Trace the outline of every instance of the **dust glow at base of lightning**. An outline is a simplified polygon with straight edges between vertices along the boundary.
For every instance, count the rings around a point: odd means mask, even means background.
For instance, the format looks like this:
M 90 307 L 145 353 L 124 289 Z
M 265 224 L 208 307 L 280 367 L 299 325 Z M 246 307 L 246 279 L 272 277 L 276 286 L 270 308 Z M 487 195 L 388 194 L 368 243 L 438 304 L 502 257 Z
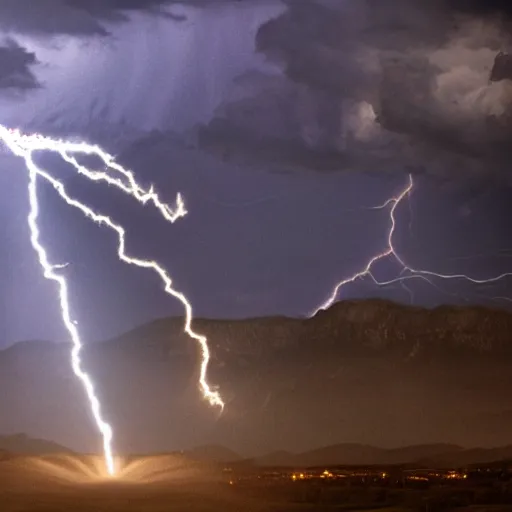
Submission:
M 418 269 L 409 266 L 398 252 L 394 246 L 393 241 L 397 223 L 396 214 L 398 208 L 405 198 L 411 194 L 414 188 L 414 181 L 412 175 L 409 175 L 407 184 L 400 193 L 388 199 L 382 204 L 369 209 L 380 210 L 390 207 L 390 216 L 391 224 L 387 239 L 387 248 L 369 259 L 369 260 L 362 270 L 343 280 L 337 283 L 328 299 L 319 306 L 311 313 L 311 317 L 315 316 L 319 311 L 327 309 L 335 303 L 341 289 L 347 285 L 367 276 L 378 286 L 386 286 L 398 283 L 402 284 L 406 281 L 412 279 L 421 279 L 434 286 L 436 285 L 430 279 L 437 278 L 447 280 L 453 280 L 460 279 L 468 281 L 475 284 L 489 284 L 512 276 L 512 272 L 500 274 L 498 276 L 486 279 L 476 279 L 464 274 L 442 274 L 431 271 Z M 372 267 L 379 261 L 389 257 L 393 257 L 399 264 L 402 268 L 399 277 L 386 281 L 378 281 L 372 272 Z M 495 297 L 504 300 L 511 300 L 505 297 Z M 407 288 L 404 288 L 411 294 L 413 293 Z
M 176 207 L 173 209 L 161 201 L 151 186 L 148 191 L 138 184 L 132 172 L 119 165 L 112 156 L 102 150 L 99 146 L 53 139 L 38 134 L 26 135 L 17 130 L 11 130 L 0 124 L 0 139 L 13 154 L 23 159 L 29 173 L 29 183 L 28 187 L 30 210 L 28 217 L 31 243 L 36 253 L 45 278 L 54 281 L 58 286 L 62 319 L 72 341 L 71 363 L 74 374 L 79 378 L 85 390 L 96 425 L 102 436 L 104 457 L 107 470 L 110 475 L 114 475 L 116 471 L 112 447 L 113 431 L 111 427 L 103 418 L 100 402 L 91 379 L 81 366 L 80 353 L 83 346 L 77 326 L 72 317 L 68 294 L 68 286 L 66 278 L 59 272 L 67 265 L 55 265 L 50 263 L 45 246 L 41 242 L 38 218 L 40 207 L 37 194 L 37 187 L 40 180 L 49 183 L 63 200 L 69 205 L 79 210 L 88 218 L 98 224 L 110 228 L 117 236 L 117 254 L 120 260 L 128 264 L 154 271 L 160 278 L 165 287 L 165 292 L 179 300 L 185 308 L 185 322 L 184 331 L 199 344 L 201 351 L 199 385 L 204 397 L 212 406 L 225 407 L 220 394 L 209 385 L 207 378 L 207 371 L 210 359 L 210 353 L 206 337 L 192 330 L 193 309 L 190 303 L 184 295 L 173 288 L 171 279 L 166 270 L 155 261 L 136 258 L 128 255 L 125 249 L 126 230 L 108 216 L 97 212 L 87 205 L 69 195 L 63 183 L 46 171 L 38 167 L 33 160 L 33 152 L 38 151 L 58 153 L 77 172 L 92 181 L 104 182 L 119 189 L 142 204 L 150 203 L 156 208 L 165 220 L 172 223 L 187 214 L 181 195 L 177 194 Z M 105 166 L 105 171 L 92 170 L 80 165 L 74 155 L 93 155 L 99 158 Z M 113 175 L 109 170 L 121 175 L 122 179 Z

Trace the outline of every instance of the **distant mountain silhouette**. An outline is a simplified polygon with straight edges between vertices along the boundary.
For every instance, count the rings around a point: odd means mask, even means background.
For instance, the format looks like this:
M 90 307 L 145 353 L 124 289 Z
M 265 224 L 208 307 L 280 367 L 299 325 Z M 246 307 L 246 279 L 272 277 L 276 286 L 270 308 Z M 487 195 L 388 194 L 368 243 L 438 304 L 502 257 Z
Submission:
M 225 447 L 217 445 L 206 445 L 204 446 L 199 446 L 185 452 L 185 455 L 197 460 L 202 460 L 216 462 L 231 462 L 239 460 L 240 456 L 233 451 Z
M 456 445 L 444 444 L 418 445 L 392 449 L 385 449 L 366 445 L 354 444 L 338 444 L 296 454 L 288 452 L 275 452 L 253 459 L 253 463 L 259 466 L 274 467 L 313 467 L 342 465 L 353 466 L 394 465 L 409 465 L 417 467 L 457 467 L 503 461 L 512 459 L 512 446 L 508 446 L 488 449 L 480 448 L 466 449 Z
M 324 447 L 300 453 L 293 453 L 285 451 L 277 451 L 252 459 L 243 459 L 233 451 L 221 446 L 202 446 L 184 453 L 188 456 L 200 460 L 212 462 L 237 463 L 250 463 L 260 467 L 314 467 L 343 465 L 350 466 L 408 465 L 416 467 L 459 467 L 482 463 L 489 463 L 512 459 L 512 446 L 499 447 L 490 449 L 478 448 L 466 449 L 456 445 L 438 443 L 419 445 L 388 449 L 353 443 L 343 443 Z
M 299 460 L 299 455 L 284 450 L 282 451 L 276 451 L 254 459 L 254 463 L 255 463 L 261 466 L 290 467 L 298 464 Z
M 367 355 L 385 351 L 402 357 L 422 355 L 428 357 L 482 353 L 491 353 L 512 356 L 512 343 L 508 334 L 512 328 L 512 313 L 505 310 L 487 308 L 480 306 L 442 306 L 432 309 L 404 305 L 381 299 L 364 300 L 349 300 L 336 303 L 327 310 L 321 310 L 315 317 L 308 319 L 298 319 L 283 317 L 267 317 L 238 320 L 223 320 L 195 319 L 195 328 L 205 333 L 216 348 L 216 358 L 228 358 L 230 354 L 238 360 L 245 356 L 264 355 L 288 348 L 299 349 L 303 354 L 322 349 L 328 349 L 337 344 L 341 355 Z M 139 327 L 107 342 L 110 345 L 122 344 L 124 348 L 160 348 L 163 341 L 173 341 L 172 345 L 166 342 L 166 351 L 183 355 L 195 352 L 195 346 L 183 332 L 183 318 L 164 318 Z
M 31 438 L 25 434 L 21 433 L 7 436 L 0 436 L 0 460 L 2 457 L 2 451 L 5 454 L 43 455 L 52 454 L 61 454 L 72 453 L 71 450 L 54 442 L 41 439 L 37 439 Z
M 183 318 L 168 318 L 155 321 L 106 342 L 86 343 L 82 354 L 83 366 L 89 371 L 102 402 L 102 411 L 115 430 L 114 442 L 116 453 L 149 453 L 172 452 L 186 446 L 211 445 L 230 446 L 240 453 L 269 453 L 278 448 L 291 453 L 266 455 L 270 461 L 292 458 L 319 444 L 332 445 L 343 439 L 358 443 L 307 455 L 310 462 L 337 455 L 345 460 L 379 460 L 381 452 L 374 446 L 427 445 L 440 439 L 455 445 L 490 447 L 511 443 L 510 390 L 512 386 L 512 314 L 504 310 L 445 306 L 433 309 L 406 306 L 382 300 L 342 301 L 308 319 L 276 317 L 232 321 L 196 319 L 194 329 L 208 338 L 212 356 L 208 374 L 210 382 L 220 390 L 227 406 L 222 414 L 207 405 L 197 387 L 199 345 L 183 333 Z M 0 432 L 29 431 L 33 437 L 56 439 L 78 451 L 98 453 L 102 448 L 82 387 L 70 369 L 69 344 L 32 342 L 16 344 L 0 353 Z M 426 460 L 436 454 L 426 449 L 415 456 Z M 409 459 L 409 454 L 398 451 L 392 460 Z
M 297 454 L 278 452 L 259 458 L 255 459 L 255 464 L 268 466 L 299 466 L 303 467 L 343 465 L 370 465 L 393 464 L 408 464 L 427 458 L 444 457 L 443 463 L 447 461 L 448 455 L 459 454 L 464 449 L 456 445 L 442 444 L 421 445 L 390 449 L 385 449 L 372 446 L 352 443 L 332 445 Z
M 441 453 L 428 459 L 421 461 L 427 466 L 444 466 L 448 467 L 461 466 L 466 466 L 474 464 L 482 464 L 503 461 L 508 461 L 512 460 L 512 446 L 506 446 L 488 449 L 482 448 L 475 448 L 463 450 L 453 453 L 448 452 L 444 454 Z
M 466 449 L 456 445 L 438 443 L 387 449 L 354 443 L 344 443 L 324 447 L 300 453 L 277 451 L 251 459 L 245 459 L 229 448 L 218 445 L 206 445 L 196 447 L 181 453 L 180 457 L 208 463 L 229 463 L 263 467 L 304 468 L 302 467 L 355 466 L 407 465 L 414 467 L 450 468 L 512 460 L 512 446 L 499 447 L 490 449 L 478 448 Z M 51 441 L 31 438 L 24 434 L 16 434 L 9 436 L 0 436 L 0 461 L 9 459 L 14 455 L 44 456 L 51 455 L 63 456 L 73 454 L 71 450 Z

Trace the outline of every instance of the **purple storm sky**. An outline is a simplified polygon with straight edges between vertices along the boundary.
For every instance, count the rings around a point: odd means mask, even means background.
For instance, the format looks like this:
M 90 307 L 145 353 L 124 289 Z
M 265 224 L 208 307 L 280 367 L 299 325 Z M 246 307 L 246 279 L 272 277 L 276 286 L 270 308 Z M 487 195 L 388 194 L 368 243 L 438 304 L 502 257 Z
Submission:
M 370 210 L 404 187 L 409 171 L 415 175 L 415 193 L 399 209 L 396 245 L 414 267 L 446 273 L 465 273 L 481 279 L 512 270 L 511 192 L 507 137 L 511 135 L 512 80 L 489 84 L 489 75 L 497 51 L 511 47 L 509 19 L 498 3 L 444 1 L 251 1 L 127 2 L 121 11 L 118 2 L 42 0 L 35 2 L 5 1 L 0 4 L 0 123 L 26 130 L 80 138 L 100 143 L 113 152 L 146 183 L 154 183 L 163 197 L 173 200 L 177 191 L 184 194 L 189 215 L 171 226 L 116 192 L 74 177 L 66 166 L 53 157 L 41 157 L 41 162 L 55 170 L 81 198 L 101 207 L 129 228 L 128 246 L 134 254 L 157 259 L 168 268 L 176 284 L 190 299 L 198 316 L 233 318 L 280 314 L 306 316 L 329 295 L 335 282 L 361 269 L 371 256 L 385 247 L 389 221 L 388 212 Z M 66 263 L 74 314 L 86 340 L 105 339 L 154 318 L 182 314 L 180 304 L 167 297 L 153 277 L 116 261 L 114 237 L 83 219 L 46 189 L 41 195 L 43 236 L 53 260 Z M 25 339 L 66 340 L 52 286 L 43 279 L 28 238 L 26 176 L 22 163 L 0 151 L 0 284 L 0 348 Z M 512 278 L 490 286 L 436 280 L 436 288 L 421 282 L 408 283 L 417 305 L 478 303 L 510 308 Z M 380 289 L 365 279 L 345 288 L 340 297 L 385 297 L 408 303 L 410 294 L 398 285 Z M 401 268 L 387 261 L 376 267 L 376 275 L 385 280 L 396 276 Z

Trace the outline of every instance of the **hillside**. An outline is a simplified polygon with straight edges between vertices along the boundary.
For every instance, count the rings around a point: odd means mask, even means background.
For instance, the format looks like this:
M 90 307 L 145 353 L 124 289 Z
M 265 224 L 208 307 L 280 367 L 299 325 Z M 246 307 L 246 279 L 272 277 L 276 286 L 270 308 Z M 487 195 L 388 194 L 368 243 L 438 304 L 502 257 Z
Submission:
M 198 345 L 182 333 L 182 318 L 160 319 L 107 342 L 86 344 L 82 364 L 90 371 L 102 401 L 105 417 L 114 426 L 117 451 L 140 453 L 175 451 L 187 446 L 212 445 L 231 446 L 237 453 L 306 452 L 315 446 L 348 442 L 368 446 L 402 446 L 445 442 L 456 445 L 489 447 L 510 445 L 512 428 L 510 393 L 512 386 L 512 313 L 482 308 L 443 307 L 431 310 L 409 307 L 379 300 L 344 301 L 310 319 L 268 318 L 231 321 L 198 319 L 194 328 L 208 337 L 212 355 L 208 378 L 222 393 L 227 407 L 222 415 L 206 405 L 197 389 Z M 0 410 L 10 412 L 0 416 L 0 432 L 27 431 L 33 437 L 55 439 L 76 450 L 97 451 L 101 447 L 88 411 L 85 397 L 69 366 L 69 346 L 42 342 L 19 343 L 0 353 Z
M 440 444 L 417 445 L 391 449 L 385 449 L 372 446 L 356 444 L 338 444 L 300 453 L 276 452 L 254 459 L 254 463 L 260 466 L 289 467 L 314 467 L 344 465 L 353 466 L 386 465 L 402 465 L 406 464 L 418 467 L 444 467 L 451 468 L 512 459 L 512 446 L 508 446 L 485 449 L 481 448 L 466 449 L 456 445 Z
M 42 455 L 51 454 L 63 454 L 72 453 L 72 451 L 65 447 L 53 442 L 41 439 L 37 439 L 31 438 L 25 434 L 14 434 L 16 435 L 0 436 L 0 460 L 2 457 L 2 452 L 6 454 Z
M 214 462 L 253 465 L 264 467 L 323 467 L 341 465 L 351 466 L 408 465 L 418 468 L 422 467 L 451 468 L 509 460 L 512 460 L 512 446 L 506 446 L 491 448 L 464 448 L 460 446 L 440 443 L 432 444 L 417 445 L 388 449 L 353 443 L 343 443 L 323 447 L 299 453 L 293 453 L 285 451 L 276 451 L 251 459 L 244 459 L 228 448 L 217 446 L 200 447 L 183 453 L 186 457 L 197 460 Z
M 312 319 L 294 319 L 282 317 L 249 319 L 232 321 L 198 319 L 195 323 L 196 329 L 206 333 L 218 352 L 218 358 L 233 352 L 236 357 L 251 356 L 261 356 L 291 347 L 307 351 L 321 347 L 327 349 L 338 343 L 337 350 L 343 350 L 347 355 L 366 354 L 391 350 L 397 356 L 421 353 L 426 356 L 457 354 L 489 353 L 512 356 L 512 344 L 509 334 L 512 324 L 512 312 L 481 307 L 461 307 L 443 306 L 431 310 L 403 305 L 383 300 L 365 300 L 361 301 L 345 301 L 334 304 L 328 311 L 321 311 Z M 187 353 L 187 344 L 179 346 L 176 342 L 186 338 L 182 333 L 182 318 L 158 320 L 143 326 L 110 341 L 110 345 L 121 342 L 124 346 L 143 343 L 153 347 L 161 345 L 163 335 L 171 337 L 174 342 L 172 348 L 178 352 Z

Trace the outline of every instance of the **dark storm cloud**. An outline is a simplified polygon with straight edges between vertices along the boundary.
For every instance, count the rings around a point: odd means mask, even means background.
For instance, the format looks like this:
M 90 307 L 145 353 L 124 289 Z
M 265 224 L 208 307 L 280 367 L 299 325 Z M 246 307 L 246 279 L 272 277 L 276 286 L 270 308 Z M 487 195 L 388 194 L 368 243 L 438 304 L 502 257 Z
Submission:
M 180 20 L 181 16 L 173 16 L 172 13 L 163 11 L 162 7 L 170 2 L 157 0 L 38 0 L 1 0 L 0 5 L 0 27 L 12 31 L 37 35 L 60 35 L 91 36 L 96 35 L 105 36 L 109 34 L 108 30 L 103 23 L 107 22 L 112 23 L 129 21 L 128 13 L 136 11 L 141 11 L 164 14 L 169 17 Z
M 1 0 L 0 5 L 0 28 L 38 35 L 52 35 L 59 34 L 79 36 L 108 35 L 109 33 L 104 23 L 116 23 L 129 21 L 129 13 L 138 11 L 160 15 L 175 21 L 184 21 L 187 17 L 179 13 L 174 13 L 172 9 L 173 5 L 190 5 L 198 7 L 212 6 L 212 0 L 36 0 Z M 218 0 L 214 3 L 240 2 L 243 0 Z
M 120 22 L 128 20 L 126 13 L 133 11 L 142 11 L 151 12 L 157 14 L 163 14 L 177 20 L 185 19 L 181 16 L 175 16 L 167 12 L 162 9 L 165 5 L 169 5 L 171 2 L 164 0 L 64 0 L 69 5 L 75 7 L 84 11 L 99 19 L 114 22 Z
M 63 0 L 68 4 L 84 10 L 96 17 L 110 21 L 127 21 L 126 13 L 133 11 L 145 11 L 164 16 L 175 21 L 184 21 L 188 18 L 182 14 L 176 14 L 167 8 L 173 5 L 179 5 L 199 7 L 204 7 L 226 3 L 240 3 L 248 0 Z
M 445 0 L 444 2 L 445 6 L 451 10 L 476 16 L 498 16 L 504 19 L 512 20 L 512 5 L 509 0 Z
M 12 89 L 23 90 L 32 89 L 38 87 L 39 85 L 31 70 L 31 66 L 36 64 L 36 58 L 34 54 L 28 52 L 13 41 L 7 40 L 4 44 L 0 44 L 0 89 Z
M 309 2 L 288 2 L 288 11 L 260 27 L 256 42 L 258 50 L 282 67 L 285 77 L 248 77 L 241 81 L 239 101 L 223 106 L 212 123 L 200 130 L 200 144 L 226 158 L 257 159 L 316 169 L 328 169 L 423 170 L 444 174 L 448 170 L 504 170 L 508 151 L 508 141 L 511 135 L 512 80 L 488 83 L 496 54 L 512 46 L 508 25 L 511 9 L 500 11 L 498 1 L 483 7 L 478 2 L 450 0 L 429 2 L 393 1 L 318 0 Z
M 67 4 L 61 0 L 40 0 L 36 1 L 26 0 L 1 0 L 0 5 L 0 28 L 11 31 L 39 35 L 68 34 L 81 36 L 86 35 L 108 35 L 106 29 L 93 16 Z

